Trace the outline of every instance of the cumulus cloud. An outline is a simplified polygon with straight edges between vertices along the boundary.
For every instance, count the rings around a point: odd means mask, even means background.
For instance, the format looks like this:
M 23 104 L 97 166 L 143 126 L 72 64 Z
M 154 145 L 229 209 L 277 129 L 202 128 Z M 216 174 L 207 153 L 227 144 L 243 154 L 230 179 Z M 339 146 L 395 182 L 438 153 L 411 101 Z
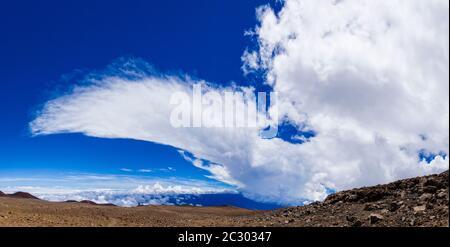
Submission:
M 298 161 L 322 172 L 330 186 L 340 189 L 361 185 L 390 181 L 399 178 L 441 171 L 448 168 L 448 155 L 437 156 L 431 164 L 422 164 L 416 155 L 423 150 L 433 153 L 448 154 L 449 144 L 449 32 L 449 2 L 444 0 L 422 1 L 378 1 L 286 0 L 280 12 L 276 13 L 268 6 L 260 7 L 257 12 L 261 24 L 253 31 L 258 41 L 258 49 L 245 51 L 243 58 L 245 71 L 260 70 L 266 72 L 267 81 L 279 95 L 278 106 L 280 116 L 296 124 L 308 124 L 318 135 L 297 149 Z
M 80 174 L 57 176 L 51 174 L 46 176 L 30 177 L 27 179 L 22 179 L 14 177 L 0 177 L 0 182 L 3 181 L 9 182 L 7 187 L 0 186 L 0 191 L 11 193 L 19 191 L 24 191 L 32 194 L 42 199 L 52 201 L 57 201 L 78 200 L 76 201 L 89 200 L 98 203 L 111 203 L 120 206 L 155 205 L 180 204 L 187 203 L 192 196 L 199 196 L 207 194 L 236 194 L 235 190 L 226 186 L 209 181 L 175 178 L 165 178 L 115 175 Z
M 115 205 L 128 207 L 142 205 L 178 205 L 186 203 L 193 196 L 201 196 L 207 194 L 236 194 L 235 190 L 217 187 L 211 187 L 206 184 L 179 184 L 173 181 L 155 181 L 157 182 L 141 184 L 133 189 L 120 189 L 112 190 L 107 188 L 84 190 L 59 189 L 40 187 L 34 187 L 26 186 L 14 188 L 14 191 L 36 191 L 35 195 L 42 199 L 50 201 L 61 201 L 74 200 L 78 201 L 87 200 L 102 204 L 110 203 Z
M 257 70 L 265 72 L 267 82 L 278 94 L 278 100 L 273 109 L 278 109 L 280 119 L 296 126 L 305 126 L 317 134 L 302 144 L 288 142 L 278 138 L 264 139 L 260 137 L 258 128 L 174 128 L 170 123 L 170 114 L 173 108 L 169 101 L 173 92 L 192 94 L 192 83 L 205 84 L 205 91 L 221 94 L 227 91 L 252 91 L 252 88 L 225 88 L 185 77 L 148 73 L 139 66 L 132 66 L 128 63 L 125 72 L 97 75 L 87 79 L 88 83 L 76 87 L 65 95 L 47 102 L 30 127 L 35 135 L 75 132 L 103 138 L 127 138 L 148 141 L 176 147 L 184 157 L 198 167 L 209 171 L 213 178 L 235 186 L 246 195 L 256 199 L 297 203 L 307 200 L 319 200 L 325 197 L 329 188 L 337 190 L 392 181 L 396 179 L 439 172 L 449 168 L 448 155 L 438 155 L 429 163 L 419 159 L 418 154 L 424 150 L 429 153 L 448 154 L 449 148 L 449 32 L 449 3 L 443 0 L 394 0 L 344 0 L 286 0 L 280 12 L 276 13 L 268 6 L 259 8 L 257 12 L 260 23 L 252 33 L 258 41 L 258 49 L 246 51 L 243 56 L 245 74 Z M 241 105 L 251 104 L 241 98 Z
M 128 192 L 106 191 L 83 191 L 81 192 L 73 193 L 69 194 L 65 193 L 57 194 L 39 194 L 38 197 L 44 200 L 58 202 L 66 201 L 70 200 L 81 201 L 86 200 L 94 202 L 100 204 L 113 204 L 118 206 L 127 207 L 132 207 L 142 205 L 180 205 L 184 204 L 183 201 L 191 196 L 191 194 L 171 194 L 167 193 L 161 194 L 153 194 Z

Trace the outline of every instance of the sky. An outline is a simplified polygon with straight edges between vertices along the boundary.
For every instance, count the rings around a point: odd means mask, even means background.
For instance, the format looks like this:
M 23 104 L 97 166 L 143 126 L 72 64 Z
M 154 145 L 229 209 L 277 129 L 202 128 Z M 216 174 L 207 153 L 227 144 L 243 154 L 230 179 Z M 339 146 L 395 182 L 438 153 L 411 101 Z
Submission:
M 136 1 L 129 5 L 112 1 L 74 2 L 61 4 L 56 1 L 46 1 L 39 3 L 28 1 L 25 6 L 22 1 L 11 3 L 2 3 L 0 24 L 3 35 L 0 42 L 1 56 L 1 111 L 5 117 L 2 123 L 1 158 L 2 170 L 29 169 L 71 169 L 85 171 L 111 172 L 124 167 L 139 169 L 174 166 L 194 176 L 201 171 L 186 165 L 175 151 L 149 143 L 121 140 L 101 140 L 94 138 L 86 138 L 79 135 L 51 136 L 43 138 L 30 138 L 28 124 L 39 105 L 63 88 L 68 87 L 77 74 L 86 71 L 102 69 L 120 57 L 138 57 L 148 61 L 164 71 L 183 71 L 191 75 L 223 83 L 228 83 L 233 80 L 244 80 L 240 69 L 241 65 L 240 56 L 246 46 L 251 41 L 242 33 L 256 23 L 255 7 L 263 2 L 251 1 L 237 1 L 229 4 L 221 2 L 197 1 L 188 4 L 183 1 L 164 1 L 164 3 L 150 3 L 146 1 Z M 239 9 L 235 6 L 239 2 Z
M 183 73 L 224 84 L 236 81 L 253 84 L 258 82 L 245 78 L 241 70 L 242 63 L 240 57 L 246 46 L 252 45 L 252 40 L 243 33 L 256 24 L 255 8 L 267 2 L 254 0 L 226 2 L 220 1 L 171 1 L 132 1 L 125 4 L 121 1 L 71 1 L 63 3 L 59 1 L 18 1 L 1 4 L 0 25 L 1 36 L 0 43 L 0 111 L 2 115 L 0 147 L 0 177 L 39 177 L 47 179 L 63 175 L 84 174 L 160 177 L 177 177 L 210 181 L 214 185 L 218 184 L 204 176 L 210 173 L 193 166 L 179 155 L 175 148 L 142 141 L 123 139 L 108 140 L 75 134 L 32 137 L 28 125 L 44 102 L 70 87 L 73 82 L 94 70 L 102 70 L 115 61 L 128 58 L 138 58 L 147 61 L 160 70 L 172 73 Z M 2 182 L 0 187 L 13 191 L 20 186 L 34 186 L 36 182 L 14 184 Z M 67 187 L 84 187 L 80 183 L 72 186 Z M 53 187 L 53 182 L 46 182 L 48 186 Z
M 28 190 L 46 199 L 77 198 L 104 200 L 104 193 L 119 194 L 123 205 L 133 205 L 125 195 L 211 193 L 241 193 L 251 200 L 295 204 L 324 199 L 329 192 L 393 181 L 398 179 L 448 170 L 449 130 L 449 71 L 449 6 L 447 1 L 363 1 L 309 0 L 264 1 L 254 0 L 232 1 L 170 1 L 72 1 L 17 1 L 0 4 L 0 111 L 2 115 L 0 147 L 0 191 Z M 277 100 L 265 120 L 279 122 L 278 135 L 273 138 L 261 138 L 258 129 L 174 128 L 168 122 L 171 109 L 168 99 L 174 91 L 192 93 L 191 84 L 202 83 L 206 91 L 215 93 L 251 91 L 277 92 Z

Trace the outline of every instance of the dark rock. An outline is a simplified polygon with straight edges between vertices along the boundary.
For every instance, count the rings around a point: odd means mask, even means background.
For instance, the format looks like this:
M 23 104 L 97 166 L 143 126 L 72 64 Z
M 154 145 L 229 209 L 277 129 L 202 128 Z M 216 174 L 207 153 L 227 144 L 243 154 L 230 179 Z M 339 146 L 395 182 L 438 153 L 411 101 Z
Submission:
M 370 191 L 366 194 L 364 199 L 365 199 L 366 202 L 371 202 L 378 201 L 382 199 L 386 196 L 389 195 L 386 191 L 376 190 L 372 191 Z
M 384 217 L 382 215 L 373 213 L 371 214 L 370 214 L 368 218 L 369 218 L 369 223 L 371 224 L 375 224 L 380 221 L 384 219 Z
M 424 182 L 420 185 L 425 186 L 431 186 L 436 187 L 441 186 L 440 180 L 439 182 L 438 179 L 437 179 L 433 177 L 425 177 L 422 182 Z
M 350 222 L 354 222 L 358 219 L 356 217 L 352 216 L 346 216 L 346 220 Z
M 362 226 L 362 222 L 358 220 L 357 219 L 354 223 L 353 221 L 352 227 L 358 227 Z
M 422 189 L 424 191 L 422 192 L 429 193 L 434 193 L 439 189 L 435 186 L 427 186 Z
M 393 212 L 397 211 L 400 207 L 400 205 L 398 203 L 394 202 L 393 202 L 389 204 L 387 208 L 389 210 L 387 211 Z
M 350 202 L 354 202 L 358 201 L 359 197 L 358 194 L 351 194 L 347 197 L 347 201 Z

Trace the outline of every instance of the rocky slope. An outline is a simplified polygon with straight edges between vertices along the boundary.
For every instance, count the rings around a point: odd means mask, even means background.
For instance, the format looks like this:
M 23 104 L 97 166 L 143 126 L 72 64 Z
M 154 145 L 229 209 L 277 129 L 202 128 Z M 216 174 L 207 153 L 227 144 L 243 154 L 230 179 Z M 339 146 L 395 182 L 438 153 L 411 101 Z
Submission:
M 357 227 L 366 226 L 449 226 L 449 196 L 448 171 L 441 174 L 402 180 L 388 184 L 345 191 L 328 196 L 324 202 L 311 204 L 307 206 L 287 208 L 265 213 L 241 220 L 241 224 L 272 226 L 349 226 Z
M 293 207 L 269 211 L 253 211 L 232 207 L 202 207 L 180 206 L 143 206 L 131 208 L 114 207 L 86 202 L 67 202 L 55 203 L 38 200 L 33 196 L 26 193 L 4 194 L 0 192 L 0 226 L 312 226 L 316 227 L 325 226 L 363 227 L 392 226 L 449 226 L 449 188 L 448 171 L 441 174 L 403 180 L 388 184 L 345 191 L 331 195 L 323 202 L 318 202 L 305 206 Z

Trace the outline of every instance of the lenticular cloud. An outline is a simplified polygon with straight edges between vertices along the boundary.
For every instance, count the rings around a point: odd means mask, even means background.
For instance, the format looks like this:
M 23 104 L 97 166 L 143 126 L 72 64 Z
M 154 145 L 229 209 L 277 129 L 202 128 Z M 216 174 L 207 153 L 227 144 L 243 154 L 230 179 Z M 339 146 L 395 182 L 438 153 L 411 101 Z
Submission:
M 191 93 L 193 80 L 171 76 L 142 73 L 142 67 L 127 68 L 127 74 L 107 74 L 89 79 L 90 83 L 76 87 L 65 95 L 47 102 L 30 126 L 34 135 L 77 132 L 92 136 L 107 138 L 128 138 L 160 143 L 178 148 L 183 156 L 196 166 L 209 171 L 212 178 L 235 186 L 246 195 L 254 199 L 292 203 L 323 199 L 329 189 L 338 190 L 387 182 L 402 178 L 439 172 L 449 168 L 449 3 L 445 0 L 400 0 L 396 1 L 348 0 L 286 0 L 278 14 L 268 6 L 257 9 L 259 24 L 252 32 L 258 42 L 256 50 L 247 50 L 242 57 L 244 72 L 263 71 L 266 75 L 266 82 L 279 94 L 276 106 L 279 120 L 313 130 L 316 135 L 300 145 L 277 138 L 261 139 L 258 128 L 173 128 L 169 121 L 172 107 L 168 99 L 174 91 Z M 209 86 L 206 90 L 221 93 L 238 89 Z

